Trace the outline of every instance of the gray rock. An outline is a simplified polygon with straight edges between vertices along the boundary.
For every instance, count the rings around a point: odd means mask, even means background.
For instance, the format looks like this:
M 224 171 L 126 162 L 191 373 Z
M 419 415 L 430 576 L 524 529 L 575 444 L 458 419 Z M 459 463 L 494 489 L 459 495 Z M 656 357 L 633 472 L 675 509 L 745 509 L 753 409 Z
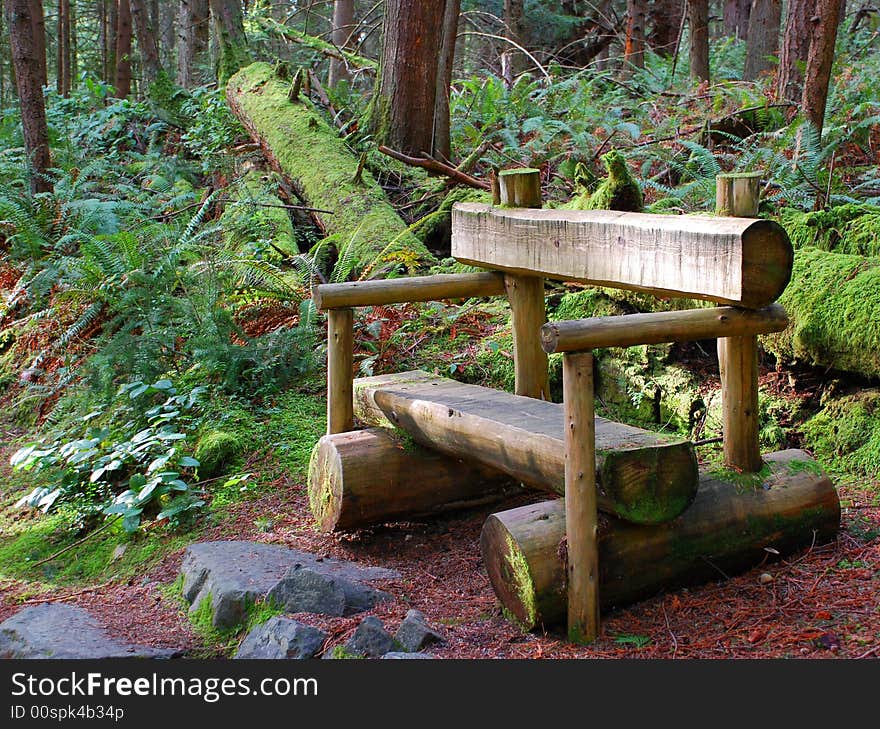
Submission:
M 276 616 L 257 626 L 251 630 L 242 642 L 234 659 L 308 659 L 313 657 L 321 648 L 327 636 L 323 631 L 288 618 Z
M 381 659 L 435 659 L 435 657 L 426 653 L 420 652 L 404 652 L 392 651 L 381 656 Z
M 319 557 L 309 553 L 280 546 L 244 541 L 217 541 L 193 544 L 187 548 L 181 568 L 184 579 L 183 596 L 190 604 L 190 611 L 196 611 L 205 599 L 210 598 L 214 626 L 220 629 L 234 627 L 244 622 L 248 605 L 262 599 L 296 564 L 321 574 L 341 578 L 353 583 L 369 582 L 374 580 L 400 578 L 399 573 L 387 569 L 363 566 L 355 563 Z
M 268 591 L 266 598 L 289 612 L 304 612 L 334 616 L 351 615 L 373 607 L 380 601 L 392 598 L 388 594 L 342 577 L 325 574 L 306 567 L 296 565 Z
M 47 603 L 23 609 L 0 624 L 0 658 L 39 659 L 49 658 L 61 659 L 148 658 L 170 658 L 181 655 L 182 651 L 174 649 L 161 649 L 129 644 L 113 639 L 98 623 L 92 615 L 82 608 L 58 603 Z
M 346 642 L 344 646 L 345 650 L 348 654 L 370 658 L 376 658 L 390 652 L 399 650 L 400 646 L 394 638 L 385 630 L 382 622 L 374 616 L 367 616 L 360 624 L 353 635 Z
M 406 651 L 417 652 L 432 644 L 443 642 L 443 637 L 428 625 L 424 615 L 419 610 L 410 609 L 396 632 L 396 638 Z

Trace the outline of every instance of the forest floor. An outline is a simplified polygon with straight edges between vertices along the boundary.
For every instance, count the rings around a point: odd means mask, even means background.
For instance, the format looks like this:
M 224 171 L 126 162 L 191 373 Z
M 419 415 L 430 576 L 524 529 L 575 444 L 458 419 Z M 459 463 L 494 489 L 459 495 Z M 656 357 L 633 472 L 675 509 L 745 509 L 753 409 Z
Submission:
M 599 641 L 586 648 L 567 643 L 560 632 L 526 633 L 504 618 L 480 560 L 479 532 L 488 513 L 529 501 L 525 495 L 508 502 L 428 522 L 401 523 L 369 529 L 345 536 L 318 534 L 313 527 L 303 480 L 281 474 L 259 492 L 225 509 L 221 518 L 167 544 L 170 551 L 156 563 L 114 579 L 56 585 L 20 577 L 0 578 L 0 621 L 26 605 L 47 601 L 65 601 L 91 610 L 115 636 L 145 644 L 183 648 L 190 657 L 222 657 L 234 649 L 237 639 L 220 645 L 195 629 L 173 588 L 186 542 L 219 539 L 249 539 L 392 568 L 402 577 L 380 584 L 396 598 L 371 611 L 393 631 L 411 607 L 421 610 L 446 636 L 445 644 L 431 651 L 440 658 L 673 658 L 880 657 L 880 501 L 876 496 L 878 484 L 864 481 L 837 481 L 844 512 L 837 541 L 814 547 L 784 559 L 771 561 L 742 575 L 696 587 L 663 594 L 605 616 Z M 330 637 L 324 650 L 344 642 L 364 616 L 328 619 L 305 614 L 298 619 L 324 629 Z M 271 457 L 254 467 L 276 472 Z M 61 560 L 77 560 L 74 549 Z

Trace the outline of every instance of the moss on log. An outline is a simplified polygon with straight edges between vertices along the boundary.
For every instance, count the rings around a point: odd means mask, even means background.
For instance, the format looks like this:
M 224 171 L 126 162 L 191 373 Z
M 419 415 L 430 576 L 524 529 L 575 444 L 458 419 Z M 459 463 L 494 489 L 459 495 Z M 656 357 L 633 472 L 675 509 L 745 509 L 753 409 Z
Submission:
M 273 179 L 275 173 L 268 175 L 252 169 L 239 179 L 233 187 L 234 202 L 227 203 L 220 220 L 224 241 L 228 248 L 248 257 L 263 260 L 277 261 L 298 254 L 293 223 L 281 200 L 276 195 L 277 179 Z
M 795 361 L 873 377 L 880 376 L 880 299 L 880 259 L 828 252 L 812 248 L 802 248 L 796 251 L 792 280 L 779 300 L 789 314 L 791 322 L 787 330 L 763 338 L 765 348 L 784 361 Z
M 834 207 L 828 210 L 805 212 L 791 208 L 783 209 L 780 215 L 780 222 L 789 234 L 792 244 L 797 248 L 811 247 L 833 252 L 867 256 L 880 256 L 880 206 L 852 203 Z
M 227 100 L 233 112 L 261 147 L 275 167 L 292 181 L 308 204 L 318 208 L 333 210 L 333 214 L 320 217 L 330 242 L 338 248 L 346 246 L 357 271 L 402 263 L 410 273 L 435 260 L 423 245 L 410 231 L 388 202 L 380 186 L 365 170 L 356 182 L 359 162 L 311 103 L 302 97 L 294 103 L 288 100 L 289 84 L 278 78 L 271 66 L 265 63 L 255 63 L 241 70 L 230 79 L 227 89 Z
M 880 390 L 873 389 L 827 401 L 822 410 L 807 421 L 802 427 L 805 441 L 820 460 L 828 465 L 873 477 L 880 471 Z
M 784 555 L 812 543 L 821 544 L 833 538 L 839 526 L 840 504 L 834 486 L 804 451 L 791 450 L 768 454 L 766 471 L 750 476 L 732 473 L 704 475 L 695 502 L 672 523 L 643 527 L 604 516 L 599 531 L 599 595 L 602 608 L 608 611 L 668 589 L 675 589 L 754 567 L 768 558 L 767 546 Z M 527 629 L 552 626 L 565 620 L 567 603 L 564 556 L 565 507 L 563 498 L 492 514 L 484 525 L 481 536 L 481 554 L 494 589 L 506 611 Z

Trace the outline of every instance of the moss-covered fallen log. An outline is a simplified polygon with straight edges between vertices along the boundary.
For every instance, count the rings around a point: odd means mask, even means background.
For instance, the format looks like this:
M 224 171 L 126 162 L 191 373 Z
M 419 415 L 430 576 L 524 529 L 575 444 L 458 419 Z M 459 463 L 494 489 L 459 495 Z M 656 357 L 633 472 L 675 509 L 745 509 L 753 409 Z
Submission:
M 364 169 L 359 176 L 359 162 L 311 103 L 301 95 L 294 103 L 288 99 L 290 83 L 277 77 L 272 67 L 265 63 L 255 63 L 241 70 L 230 79 L 227 89 L 227 100 L 233 112 L 263 149 L 273 166 L 290 180 L 308 205 L 334 211 L 332 215 L 322 215 L 320 219 L 330 242 L 340 249 L 345 247 L 355 270 L 378 268 L 397 262 L 404 264 L 410 272 L 434 261 L 433 257 L 409 229 L 388 202 L 379 184 Z
M 791 324 L 784 332 L 764 337 L 765 348 L 785 362 L 796 361 L 874 377 L 880 376 L 880 287 L 880 259 L 828 252 L 812 248 L 803 248 L 796 251 L 792 280 L 779 300 L 788 312 Z
M 753 477 L 730 473 L 703 475 L 696 500 L 679 518 L 665 524 L 647 526 L 631 524 L 604 516 L 599 528 L 599 594 L 602 609 L 620 607 L 659 592 L 725 576 L 760 564 L 769 557 L 768 548 L 782 555 L 812 544 L 821 544 L 833 538 L 839 526 L 840 503 L 834 486 L 805 451 L 791 450 L 766 455 L 767 471 Z M 567 605 L 565 574 L 565 500 L 557 498 L 491 515 L 481 533 L 481 554 L 493 587 L 504 608 L 527 629 L 551 626 L 565 620 Z

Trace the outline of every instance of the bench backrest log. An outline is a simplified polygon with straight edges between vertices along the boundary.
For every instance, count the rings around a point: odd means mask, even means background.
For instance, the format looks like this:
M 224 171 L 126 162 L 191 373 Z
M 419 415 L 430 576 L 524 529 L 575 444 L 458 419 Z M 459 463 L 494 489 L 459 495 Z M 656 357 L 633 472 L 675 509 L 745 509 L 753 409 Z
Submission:
M 784 229 L 775 222 L 757 219 L 690 215 L 686 216 L 631 213 L 604 210 L 584 211 L 541 209 L 509 209 L 474 203 L 457 203 L 452 211 L 452 254 L 458 261 L 495 270 L 646 292 L 660 296 L 682 296 L 755 309 L 769 305 L 777 299 L 790 280 L 794 251 Z

